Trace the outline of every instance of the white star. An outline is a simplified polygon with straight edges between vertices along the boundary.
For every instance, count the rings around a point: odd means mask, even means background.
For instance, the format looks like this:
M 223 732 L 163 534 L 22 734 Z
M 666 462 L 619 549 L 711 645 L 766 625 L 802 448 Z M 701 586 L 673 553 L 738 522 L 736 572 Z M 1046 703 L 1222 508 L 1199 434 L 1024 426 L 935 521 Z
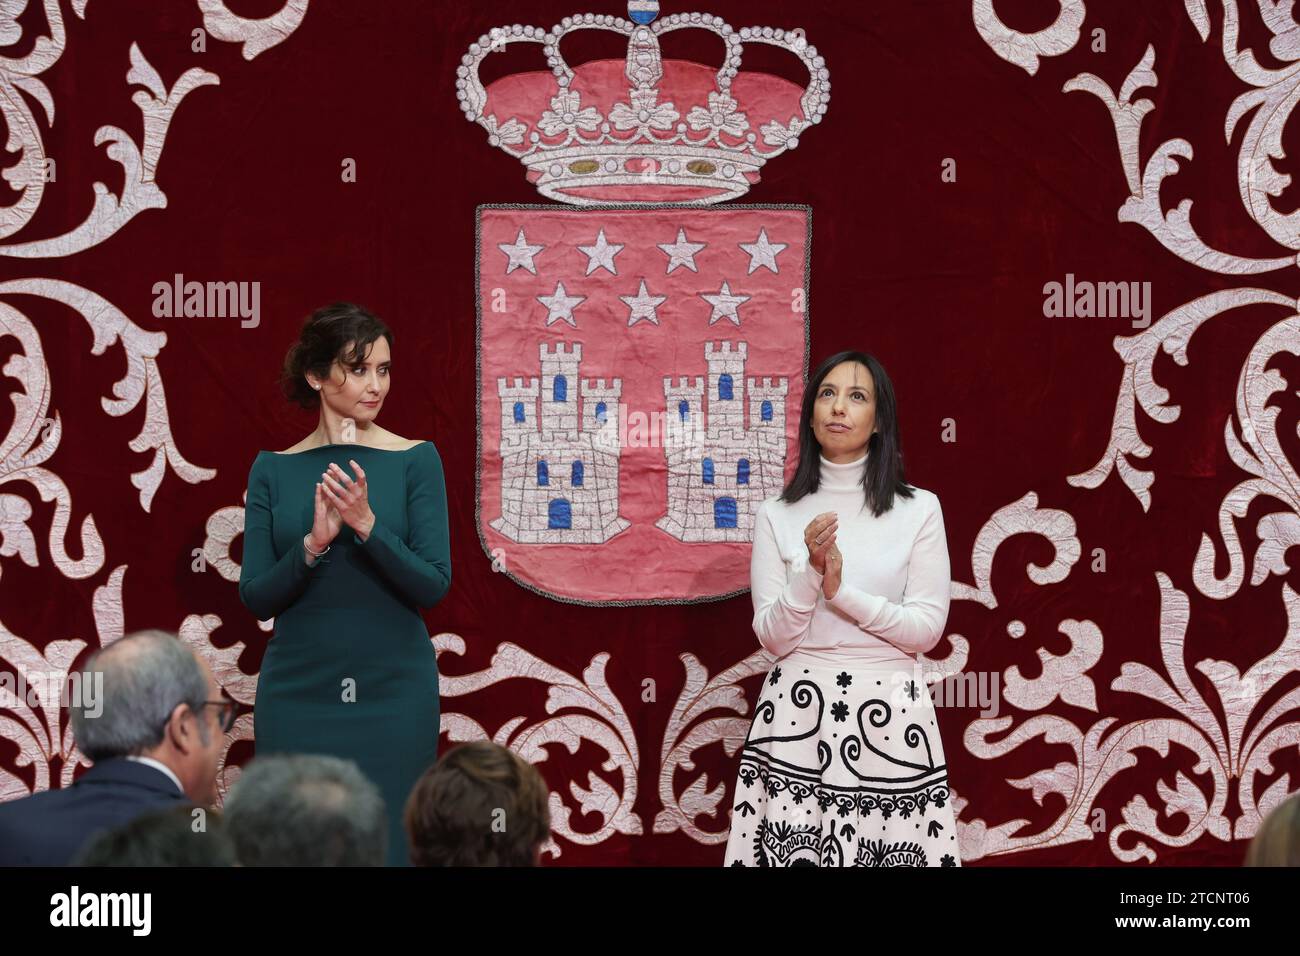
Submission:
M 666 300 L 668 296 L 653 296 L 649 293 L 644 278 L 641 278 L 639 290 L 636 296 L 619 296 L 621 300 L 631 308 L 627 326 L 632 327 L 639 319 L 645 319 L 656 325 L 659 324 L 655 309 Z
M 750 275 L 757 269 L 765 266 L 775 273 L 779 272 L 776 261 L 776 256 L 786 248 L 788 244 L 776 244 L 770 243 L 766 234 L 765 228 L 760 228 L 759 236 L 754 243 L 738 245 L 751 257 L 748 271 Z
M 538 296 L 537 300 L 547 307 L 548 313 L 546 323 L 548 327 L 556 321 L 562 319 L 576 329 L 577 325 L 573 313 L 574 308 L 587 298 L 583 296 L 568 296 L 562 282 L 557 282 L 554 292 L 548 296 Z
M 524 231 L 521 227 L 514 244 L 498 244 L 498 248 L 508 255 L 507 276 L 517 268 L 523 267 L 533 274 L 538 275 L 533 261 L 534 257 L 546 247 L 542 245 L 529 245 L 526 240 Z
M 614 258 L 625 246 L 618 244 L 608 244 L 602 227 L 599 232 L 595 244 L 590 246 L 578 246 L 579 250 L 586 254 L 589 258 L 586 274 L 589 275 L 598 268 L 605 268 L 612 274 L 617 275 Z
M 711 304 L 713 309 L 709 322 L 710 326 L 721 318 L 729 318 L 735 325 L 740 326 L 740 318 L 737 311 L 738 306 L 749 300 L 752 296 L 732 294 L 728 283 L 725 279 L 718 293 L 713 295 L 703 294 L 699 296 Z
M 658 244 L 659 248 L 670 256 L 666 274 L 671 274 L 678 266 L 684 266 L 693 271 L 699 273 L 694 260 L 694 256 L 706 247 L 706 243 L 692 243 L 687 241 L 684 229 L 680 228 L 675 243 L 670 244 Z

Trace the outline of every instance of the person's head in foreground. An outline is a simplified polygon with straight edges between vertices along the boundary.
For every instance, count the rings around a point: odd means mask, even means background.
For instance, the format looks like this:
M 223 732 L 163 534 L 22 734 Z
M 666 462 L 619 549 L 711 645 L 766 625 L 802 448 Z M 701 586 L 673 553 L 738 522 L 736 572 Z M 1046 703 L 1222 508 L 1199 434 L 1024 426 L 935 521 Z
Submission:
M 237 704 L 225 697 L 206 662 L 174 633 L 152 629 L 129 634 L 93 653 L 82 672 L 83 686 L 102 681 L 102 698 L 92 710 L 84 704 L 71 708 L 71 725 L 78 748 L 94 763 L 127 756 L 148 758 L 164 764 L 176 775 L 186 796 L 196 804 L 210 807 L 216 800 L 216 773 L 225 744 L 224 734 L 232 726 Z
M 234 850 L 224 831 L 220 815 L 198 807 L 178 806 L 164 810 L 148 813 L 120 827 L 102 832 L 91 840 L 72 863 L 76 866 L 107 866 L 218 867 L 233 866 L 236 862 Z
M 1300 794 L 1293 794 L 1276 807 L 1266 816 L 1251 843 L 1244 862 L 1244 866 L 1291 867 L 1300 866 Z
M 419 866 L 535 866 L 551 830 L 547 788 L 537 769 L 507 748 L 484 739 L 456 746 L 423 774 L 408 797 L 404 817 L 412 864 Z
M 383 866 L 387 847 L 387 819 L 381 793 L 353 761 L 325 755 L 274 755 L 259 756 L 243 769 L 224 805 L 225 830 L 232 840 L 239 863 L 244 866 Z

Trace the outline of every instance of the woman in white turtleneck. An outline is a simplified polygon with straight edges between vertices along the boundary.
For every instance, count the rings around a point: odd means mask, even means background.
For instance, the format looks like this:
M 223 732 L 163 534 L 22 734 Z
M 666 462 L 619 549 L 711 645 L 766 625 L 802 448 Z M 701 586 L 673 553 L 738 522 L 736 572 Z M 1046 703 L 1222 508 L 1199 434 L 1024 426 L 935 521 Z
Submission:
M 878 360 L 861 352 L 841 352 L 825 360 L 812 376 L 801 407 L 799 465 L 782 494 L 764 501 L 756 514 L 751 569 L 754 631 L 763 647 L 778 658 L 766 678 L 741 758 L 726 856 L 728 865 L 960 866 L 945 760 L 934 709 L 917 660 L 941 639 L 949 608 L 950 569 L 941 507 L 935 494 L 905 483 L 892 384 Z

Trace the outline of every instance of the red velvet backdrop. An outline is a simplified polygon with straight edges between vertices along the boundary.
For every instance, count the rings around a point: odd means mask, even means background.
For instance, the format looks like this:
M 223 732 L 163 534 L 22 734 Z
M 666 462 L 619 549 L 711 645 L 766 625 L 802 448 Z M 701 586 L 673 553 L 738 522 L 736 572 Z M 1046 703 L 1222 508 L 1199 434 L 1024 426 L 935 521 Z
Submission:
M 940 496 L 952 560 L 954 602 L 935 666 L 995 681 L 996 717 L 970 705 L 939 710 L 967 864 L 1236 864 L 1264 812 L 1295 787 L 1300 614 L 1285 548 L 1300 539 L 1299 358 L 1293 189 L 1269 201 L 1266 153 L 1295 149 L 1284 100 L 1297 81 L 1226 62 L 1221 4 L 1089 0 L 1077 43 L 1058 22 L 1059 54 L 1013 64 L 975 28 L 985 2 L 843 3 L 718 0 L 706 8 L 735 25 L 801 26 L 832 73 L 830 110 L 794 150 L 773 160 L 742 202 L 811 205 L 811 363 L 840 348 L 864 348 L 882 359 L 897 387 L 908 479 Z M 244 482 L 256 450 L 288 448 L 316 424 L 280 398 L 275 373 L 305 313 L 335 298 L 364 303 L 395 328 L 394 383 L 382 425 L 437 444 L 447 471 L 454 579 L 450 595 L 425 617 L 445 651 L 443 712 L 532 753 L 558 799 L 554 864 L 720 864 L 736 761 L 761 673 L 748 595 L 686 606 L 586 607 L 549 600 L 494 572 L 475 529 L 475 205 L 547 201 L 457 108 L 455 72 L 468 45 L 494 25 L 552 25 L 575 11 L 627 15 L 622 4 L 315 1 L 282 41 L 246 59 L 243 44 L 207 35 L 205 52 L 192 49 L 205 15 L 198 2 L 34 0 L 14 23 L 0 22 L 7 177 L 52 156 L 54 181 L 12 193 L 0 233 L 0 359 L 12 401 L 0 410 L 0 656 L 7 671 L 59 671 L 122 633 L 151 626 L 177 630 L 207 654 L 242 705 L 224 784 L 251 755 L 252 682 L 267 638 L 236 596 Z M 0 707 L 0 799 L 67 783 L 78 768 L 64 717 L 48 703 Z M 185 280 L 261 282 L 261 321 L 154 317 L 154 283 Z M 189 69 L 220 77 L 190 89 L 171 117 L 161 153 L 125 170 L 94 137 L 105 126 L 143 148 L 149 69 L 127 78 L 133 44 L 169 92 Z M 1151 282 L 1151 328 L 1118 318 L 1044 316 L 1044 283 Z M 1295 27 L 1244 2 L 1225 4 L 1262 68 L 1281 71 L 1299 57 Z M 1083 4 L 999 0 L 994 17 L 1021 34 L 1048 28 Z M 1101 83 L 1128 101 L 1150 100 L 1125 166 Z M 747 49 L 745 67 L 808 79 L 793 57 Z M 501 54 L 491 76 L 545 67 L 537 47 Z M 722 45 L 711 37 L 677 43 L 671 54 L 716 62 Z M 608 38 L 574 41 L 570 62 L 624 52 Z M 1265 102 L 1223 136 L 1229 106 L 1252 90 Z M 229 7 L 247 19 L 275 15 L 281 0 L 240 0 Z M 1162 143 L 1189 143 L 1158 194 Z M 1109 461 L 1129 451 L 1100 481 L 1069 480 Z M 80 235 L 100 182 L 104 217 Z M 130 179 L 137 214 L 110 209 Z M 48 56 L 44 34 L 66 49 L 44 69 L 27 55 Z M 1159 215 L 1193 199 L 1190 226 Z M 1092 89 L 1061 90 L 1080 73 L 1098 77 Z M 1149 69 L 1120 91 L 1151 46 Z M 1122 131 L 1144 111 L 1119 107 Z M 1220 289 L 1229 294 L 1161 319 Z

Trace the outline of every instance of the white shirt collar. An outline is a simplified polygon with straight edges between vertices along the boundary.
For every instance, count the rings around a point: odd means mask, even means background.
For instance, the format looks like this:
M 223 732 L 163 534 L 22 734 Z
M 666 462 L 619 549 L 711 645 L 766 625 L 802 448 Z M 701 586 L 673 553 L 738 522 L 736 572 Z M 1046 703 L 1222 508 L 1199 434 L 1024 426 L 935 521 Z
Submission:
M 184 789 L 179 779 L 172 769 L 163 763 L 155 759 L 145 756 L 131 755 L 127 755 L 126 759 L 148 765 L 160 771 L 170 778 L 180 792 L 184 794 Z

